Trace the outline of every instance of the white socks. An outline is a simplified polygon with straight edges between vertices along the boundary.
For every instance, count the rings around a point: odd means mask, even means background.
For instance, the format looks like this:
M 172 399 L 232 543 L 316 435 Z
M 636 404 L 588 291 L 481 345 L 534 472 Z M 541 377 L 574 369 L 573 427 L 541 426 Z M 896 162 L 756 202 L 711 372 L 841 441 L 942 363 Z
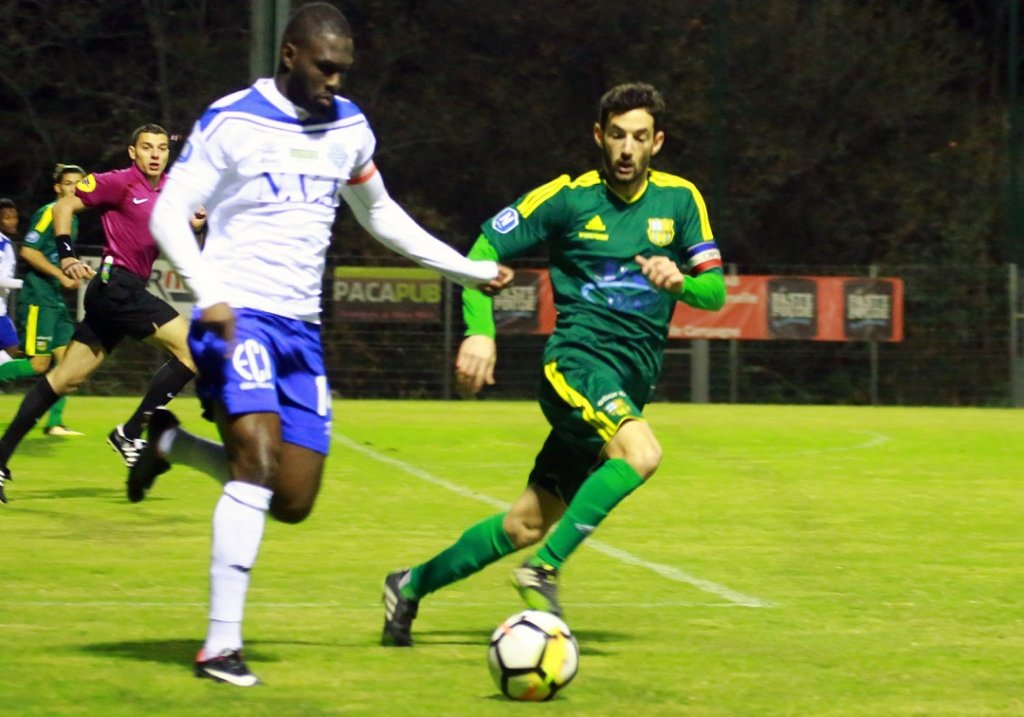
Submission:
M 231 479 L 230 466 L 226 456 L 226 452 L 222 444 L 193 435 L 179 427 L 164 432 L 160 437 L 156 447 L 159 454 L 173 464 L 179 463 L 204 472 L 213 477 L 222 484 L 227 484 Z
M 210 571 L 211 578 L 209 628 L 203 650 L 207 660 L 226 651 L 238 650 L 242 647 L 241 627 L 250 572 L 255 563 L 263 533 L 267 511 L 273 494 L 268 488 L 236 480 L 227 483 L 214 511 L 211 566 Z

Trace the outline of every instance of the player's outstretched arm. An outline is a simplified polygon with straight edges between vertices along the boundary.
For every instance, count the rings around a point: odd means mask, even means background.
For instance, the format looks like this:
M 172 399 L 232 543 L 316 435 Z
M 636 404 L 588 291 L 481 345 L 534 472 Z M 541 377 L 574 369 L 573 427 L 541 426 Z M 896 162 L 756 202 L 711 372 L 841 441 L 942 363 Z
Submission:
M 369 178 L 356 184 L 346 184 L 341 190 L 341 196 L 350 207 L 359 223 L 378 241 L 397 253 L 407 257 L 421 265 L 438 271 L 451 280 L 464 286 L 486 290 L 496 279 L 503 288 L 497 264 L 492 261 L 472 261 L 429 233 L 413 220 L 388 194 L 379 173 L 375 171 Z

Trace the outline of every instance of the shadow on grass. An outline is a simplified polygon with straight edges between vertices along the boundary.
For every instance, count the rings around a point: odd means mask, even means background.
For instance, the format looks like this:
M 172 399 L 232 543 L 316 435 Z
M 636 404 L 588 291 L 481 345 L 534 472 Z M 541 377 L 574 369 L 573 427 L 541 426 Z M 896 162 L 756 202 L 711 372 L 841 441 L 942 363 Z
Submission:
M 202 638 L 189 638 L 191 639 L 147 640 L 132 642 L 108 642 L 83 645 L 79 649 L 85 652 L 115 659 L 181 665 L 191 669 L 198 651 L 202 644 Z M 328 643 L 305 641 L 262 641 L 254 640 L 245 644 L 244 654 L 246 659 L 258 662 L 278 662 L 282 660 L 273 650 L 273 645 L 309 645 L 322 646 Z
M 19 498 L 26 501 L 33 500 L 42 500 L 72 498 L 119 498 L 118 502 L 128 503 L 123 498 L 123 488 L 80 487 L 76 488 L 56 489 L 47 490 L 43 489 L 24 490 L 17 494 Z M 19 487 L 22 483 L 18 481 L 14 485 Z
M 487 645 L 491 634 L 490 630 L 468 630 L 414 630 L 414 637 L 416 644 L 425 646 L 432 645 Z

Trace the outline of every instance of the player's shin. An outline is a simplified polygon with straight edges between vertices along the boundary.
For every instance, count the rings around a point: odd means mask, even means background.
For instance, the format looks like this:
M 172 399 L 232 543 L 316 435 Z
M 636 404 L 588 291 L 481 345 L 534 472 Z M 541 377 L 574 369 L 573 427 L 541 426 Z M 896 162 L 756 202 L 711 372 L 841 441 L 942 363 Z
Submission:
M 502 525 L 505 513 L 501 513 L 490 517 L 468 528 L 453 545 L 426 562 L 413 568 L 408 587 L 410 594 L 405 597 L 417 599 L 477 572 L 487 565 L 515 551 L 515 547 Z
M 261 541 L 272 492 L 264 487 L 239 481 L 231 481 L 225 485 L 223 493 L 214 511 L 211 565 L 210 619 L 208 632 L 203 651 L 207 657 L 217 656 L 227 651 L 238 651 L 242 645 L 241 627 L 247 590 L 249 585 L 250 572 L 255 563 Z
M 0 440 L 0 465 L 6 465 L 17 446 L 25 435 L 31 430 L 38 420 L 59 398 L 58 394 L 52 388 L 47 378 L 43 375 L 33 386 L 24 397 L 17 412 Z
M 563 517 L 533 560 L 558 569 L 574 550 L 590 535 L 613 508 L 643 483 L 643 478 L 623 459 L 610 459 L 586 479 L 569 504 Z

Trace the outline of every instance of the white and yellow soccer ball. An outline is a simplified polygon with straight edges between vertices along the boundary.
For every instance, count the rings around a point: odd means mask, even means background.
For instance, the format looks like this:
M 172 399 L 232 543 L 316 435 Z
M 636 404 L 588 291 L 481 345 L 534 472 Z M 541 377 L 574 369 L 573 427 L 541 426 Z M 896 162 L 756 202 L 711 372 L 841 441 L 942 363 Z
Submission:
M 490 670 L 496 684 L 503 694 L 513 700 L 528 701 L 542 701 L 550 699 L 574 678 L 578 670 L 579 652 L 577 641 L 566 624 L 554 614 L 527 609 L 508 618 L 492 633 L 488 655 Z

